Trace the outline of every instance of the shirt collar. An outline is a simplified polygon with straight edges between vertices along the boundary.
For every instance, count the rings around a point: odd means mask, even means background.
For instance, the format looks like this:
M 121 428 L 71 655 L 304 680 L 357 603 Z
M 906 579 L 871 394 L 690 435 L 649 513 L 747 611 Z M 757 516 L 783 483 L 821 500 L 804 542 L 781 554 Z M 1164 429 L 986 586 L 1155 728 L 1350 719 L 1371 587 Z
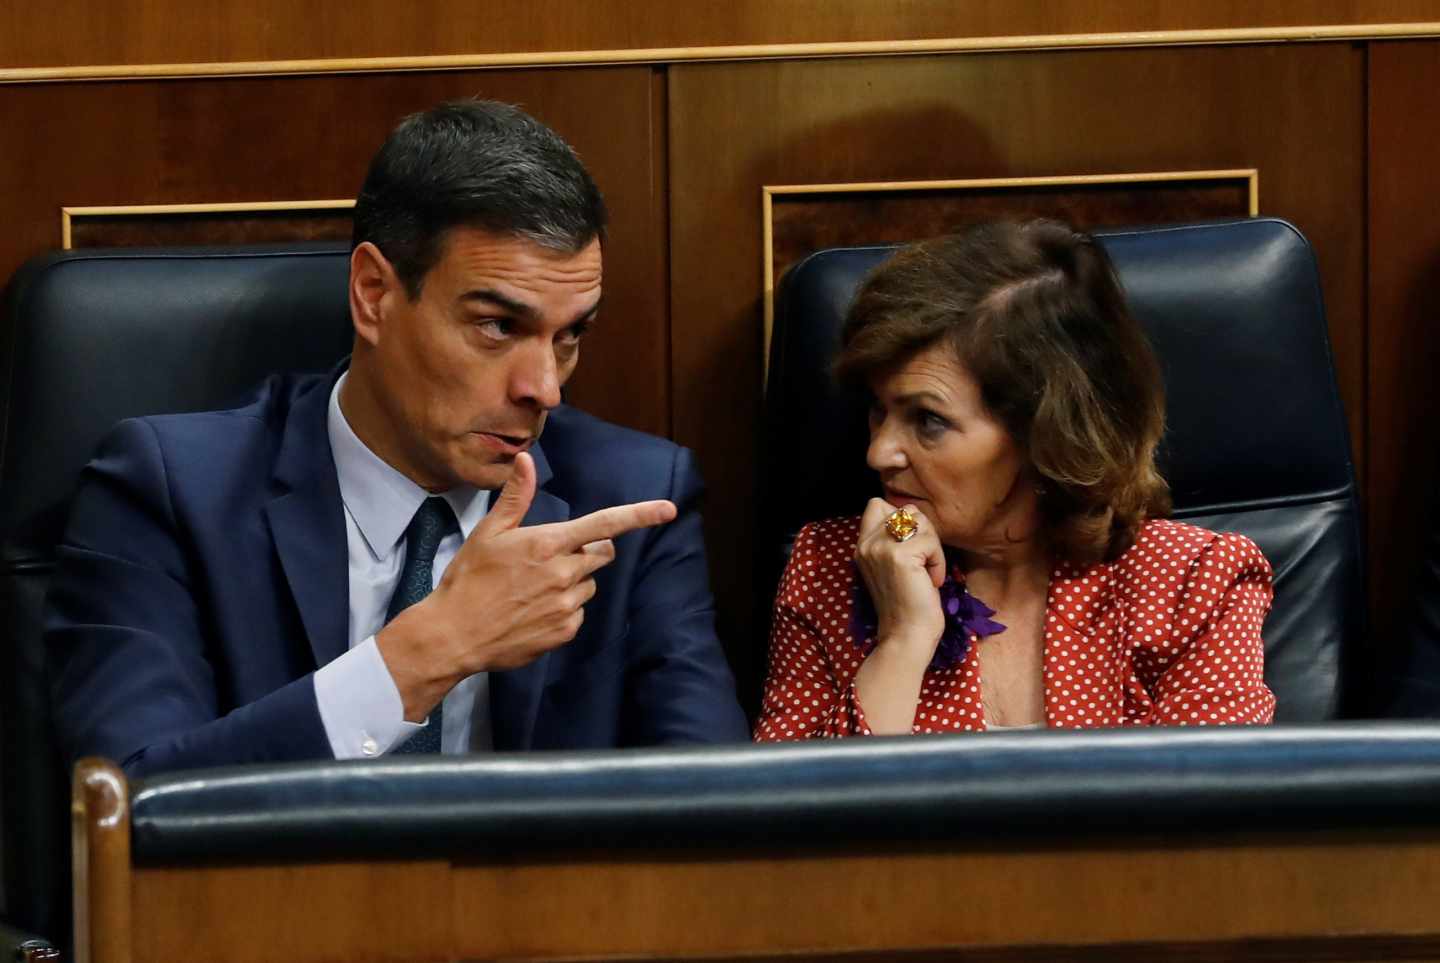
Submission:
M 331 392 L 327 415 L 327 429 L 343 502 L 375 559 L 383 560 L 396 550 L 419 505 L 430 493 L 380 458 L 360 440 L 348 423 L 340 407 L 340 391 L 349 371 L 340 376 Z M 488 510 L 490 492 L 466 485 L 455 487 L 441 494 L 455 513 L 462 535 L 466 538 Z

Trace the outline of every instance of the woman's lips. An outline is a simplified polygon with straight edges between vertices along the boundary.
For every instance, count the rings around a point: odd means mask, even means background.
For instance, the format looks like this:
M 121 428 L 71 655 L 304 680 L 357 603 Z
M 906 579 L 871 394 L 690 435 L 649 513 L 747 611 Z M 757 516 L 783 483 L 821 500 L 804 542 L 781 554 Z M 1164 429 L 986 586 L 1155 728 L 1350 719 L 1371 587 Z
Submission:
M 913 504 L 922 500 L 918 496 L 908 493 L 886 487 L 884 490 L 884 500 L 899 508 L 907 504 Z

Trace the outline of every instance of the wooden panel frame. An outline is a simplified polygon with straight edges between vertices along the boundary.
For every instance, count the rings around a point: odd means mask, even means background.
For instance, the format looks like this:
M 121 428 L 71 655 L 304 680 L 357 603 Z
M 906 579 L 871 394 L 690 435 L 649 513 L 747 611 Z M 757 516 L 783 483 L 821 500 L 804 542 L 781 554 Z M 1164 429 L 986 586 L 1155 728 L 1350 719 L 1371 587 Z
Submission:
M 355 199 L 313 200 L 174 204 L 98 206 L 63 206 L 60 213 L 62 249 L 72 250 L 73 219 L 88 217 L 135 217 L 194 214 L 303 212 L 304 211 L 354 209 Z
M 1248 213 L 1252 218 L 1259 214 L 1259 170 L 1255 168 L 1234 169 L 1036 176 L 1024 177 L 945 180 L 862 182 L 773 185 L 762 185 L 763 336 L 762 382 L 768 382 L 768 365 L 774 320 L 775 279 L 774 274 L 774 205 L 776 197 L 855 193 L 895 193 L 952 190 L 956 191 L 1090 185 L 1147 184 L 1192 181 L 1244 181 L 1248 183 Z
M 1366 960 L 1387 943 L 1409 944 L 1405 958 L 1440 959 L 1440 930 L 1429 898 L 1440 859 L 1440 840 L 1433 831 L 1376 831 L 1109 841 L 914 847 L 853 845 L 830 853 L 626 853 L 497 860 L 378 860 L 136 867 L 129 872 L 134 916 L 127 945 L 99 930 L 90 931 L 95 963 L 132 959 L 202 959 L 223 963 L 282 959 L 294 961 L 436 959 L 611 960 L 842 959 L 856 953 L 890 961 L 920 954 L 997 961 L 1148 960 L 1144 947 L 1185 945 L 1187 961 Z M 416 893 L 415 912 L 358 912 L 396 892 Z M 804 913 L 795 914 L 796 894 L 803 894 Z
M 1362 833 L 1215 837 L 1175 843 L 1153 839 L 1075 843 L 910 847 L 849 847 L 829 853 L 641 853 L 474 862 L 458 859 L 135 868 L 132 959 L 197 959 L 236 963 L 263 960 L 395 959 L 664 960 L 762 957 L 801 960 L 870 953 L 888 960 L 918 953 L 993 954 L 989 959 L 1143 959 L 1137 947 L 1173 944 L 1192 946 L 1186 960 L 1297 960 L 1296 942 L 1332 961 L 1365 953 L 1365 941 L 1411 940 L 1429 959 L 1440 953 L 1440 935 L 1428 898 L 1440 845 L 1434 833 L 1375 830 Z M 357 914 L 354 907 L 388 892 L 421 893 L 422 925 L 403 913 Z M 794 913 L 795 894 L 804 894 L 805 913 Z
M 184 78 L 461 70 L 624 65 L 980 53 L 1167 46 L 1230 45 L 1440 38 L 1440 21 L 1256 27 L 866 41 L 758 44 L 379 57 L 334 58 L 188 63 L 127 64 L 0 68 L 0 84 L 148 78 Z
M 89 758 L 76 767 L 73 806 L 77 959 L 87 963 L 128 963 L 133 959 L 204 959 L 225 963 L 278 959 L 297 961 L 492 958 L 544 960 L 752 957 L 823 958 L 880 953 L 887 959 L 943 950 L 981 952 L 990 960 L 1135 958 L 1144 945 L 1187 944 L 1187 960 L 1278 959 L 1323 948 L 1325 959 L 1351 959 L 1391 943 L 1411 958 L 1440 954 L 1440 927 L 1430 899 L 1440 872 L 1440 832 L 1433 828 L 1204 834 L 1177 839 L 1151 835 L 874 844 L 861 839 L 829 849 L 554 853 L 530 856 L 347 860 L 231 859 L 196 865 L 135 865 L 130 848 L 129 788 L 118 766 Z M 384 912 L 386 893 L 416 895 L 398 912 Z M 808 913 L 793 913 L 796 893 L 803 893 Z

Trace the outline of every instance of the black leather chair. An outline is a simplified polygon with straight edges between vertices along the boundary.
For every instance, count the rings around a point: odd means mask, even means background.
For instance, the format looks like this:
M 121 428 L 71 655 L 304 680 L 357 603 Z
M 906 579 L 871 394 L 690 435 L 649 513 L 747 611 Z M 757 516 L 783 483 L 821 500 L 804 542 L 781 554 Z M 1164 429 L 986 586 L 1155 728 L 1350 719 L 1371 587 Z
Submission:
M 4 918 L 12 924 L 55 941 L 66 942 L 68 909 L 67 774 L 61 770 L 51 735 L 39 616 L 72 486 L 103 433 L 125 416 L 223 407 L 272 371 L 328 369 L 348 352 L 351 335 L 346 297 L 347 251 L 330 244 L 245 249 L 99 250 L 52 255 L 29 262 L 14 278 L 6 291 L 0 335 L 0 618 L 0 687 L 4 793 Z M 16 932 L 0 950 L 9 956 L 26 935 Z
M 1275 568 L 1275 603 L 1265 626 L 1267 682 L 1277 694 L 1277 723 L 1335 719 L 1345 703 L 1343 664 L 1362 633 L 1364 598 L 1359 520 L 1347 427 L 1336 386 L 1320 289 L 1312 249 L 1296 228 L 1276 218 L 1096 232 L 1112 257 L 1137 317 L 1145 324 L 1163 365 L 1168 395 L 1168 426 L 1161 453 L 1162 469 L 1172 488 L 1176 517 L 1208 528 L 1241 532 L 1255 539 Z M 812 519 L 856 513 L 878 487 L 863 462 L 867 433 L 864 400 L 844 395 L 829 376 L 843 318 L 860 280 L 894 249 L 877 246 L 820 251 L 788 271 L 779 292 L 768 374 L 766 479 L 779 479 L 776 497 L 764 497 L 763 544 L 770 548 L 765 589 L 771 591 L 795 531 Z

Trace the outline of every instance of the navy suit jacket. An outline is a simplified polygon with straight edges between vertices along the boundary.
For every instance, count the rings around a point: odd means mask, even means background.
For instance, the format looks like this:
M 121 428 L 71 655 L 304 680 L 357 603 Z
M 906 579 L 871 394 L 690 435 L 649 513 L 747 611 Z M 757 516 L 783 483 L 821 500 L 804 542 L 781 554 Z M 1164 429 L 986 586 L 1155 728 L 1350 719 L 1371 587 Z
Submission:
M 243 407 L 227 411 L 131 419 L 114 429 L 83 473 L 46 607 L 47 652 L 57 726 L 67 756 L 100 755 L 119 761 L 131 775 L 198 766 L 331 758 L 314 691 L 312 673 L 347 650 L 348 640 L 347 528 L 325 422 L 335 371 L 328 376 L 275 376 Z M 520 669 L 491 674 L 494 743 L 499 750 L 605 747 L 749 739 L 717 638 L 697 506 L 701 486 L 690 453 L 669 442 L 624 429 L 563 406 L 551 413 L 535 455 L 538 489 L 525 525 L 557 521 L 620 503 L 668 497 L 680 510 L 674 523 L 617 537 L 615 560 L 596 575 L 597 591 L 575 640 Z

